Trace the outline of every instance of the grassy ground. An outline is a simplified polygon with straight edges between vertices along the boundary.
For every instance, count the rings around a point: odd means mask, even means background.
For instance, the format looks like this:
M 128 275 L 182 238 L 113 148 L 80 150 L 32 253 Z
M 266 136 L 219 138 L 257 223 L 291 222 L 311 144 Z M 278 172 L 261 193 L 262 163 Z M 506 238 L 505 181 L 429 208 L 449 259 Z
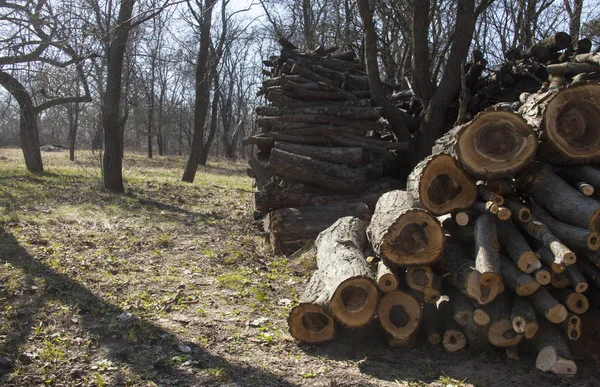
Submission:
M 451 356 L 436 348 L 419 347 L 411 350 L 388 349 L 374 329 L 341 332 L 333 342 L 319 346 L 298 345 L 288 333 L 285 319 L 314 263 L 310 255 L 287 259 L 272 255 L 266 248 L 257 223 L 252 220 L 250 183 L 243 163 L 218 162 L 200 170 L 193 185 L 179 182 L 185 160 L 177 157 L 159 157 L 149 160 L 141 155 L 128 155 L 124 160 L 126 195 L 111 195 L 101 188 L 97 155 L 78 153 L 78 163 L 69 163 L 67 153 L 43 153 L 46 173 L 37 175 L 26 173 L 19 150 L 0 150 L 0 385 L 13 386 L 46 385 L 75 386 L 295 386 L 383 386 L 556 385 L 560 384 L 599 385 L 598 369 L 585 360 L 578 360 L 581 376 L 567 380 L 534 371 L 532 355 L 517 363 L 508 362 L 501 351 L 475 356 L 466 351 Z

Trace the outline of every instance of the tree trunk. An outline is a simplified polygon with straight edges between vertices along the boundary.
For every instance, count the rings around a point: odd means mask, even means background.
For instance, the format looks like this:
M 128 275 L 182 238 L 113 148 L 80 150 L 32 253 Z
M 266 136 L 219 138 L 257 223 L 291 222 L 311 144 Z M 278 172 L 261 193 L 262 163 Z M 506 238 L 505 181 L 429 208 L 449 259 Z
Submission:
M 43 166 L 40 149 L 38 130 L 37 112 L 30 95 L 22 84 L 10 74 L 0 70 L 0 83 L 15 99 L 19 105 L 20 111 L 20 136 L 21 146 L 28 171 L 36 173 L 43 173 Z
M 373 318 L 377 308 L 378 298 L 378 291 L 370 269 L 367 264 L 364 252 L 367 245 L 366 226 L 364 222 L 357 218 L 351 217 L 343 217 L 319 234 L 315 242 L 317 254 L 317 267 L 323 271 L 324 286 L 321 297 L 327 300 L 327 308 L 333 317 L 345 326 L 353 328 L 361 327 L 369 323 Z
M 198 164 L 202 166 L 206 166 L 209 153 L 215 135 L 217 130 L 218 109 L 220 96 L 221 93 L 215 92 L 213 96 L 213 100 L 211 106 L 211 117 L 208 136 L 207 136 L 203 146 L 201 154 L 198 160 Z M 219 78 L 216 74 L 213 79 L 214 85 L 214 90 L 219 90 Z
M 456 127 L 448 132 L 438 140 L 433 148 L 433 153 L 443 152 L 452 155 L 467 172 L 478 179 L 492 180 L 510 176 L 521 169 L 532 159 L 537 147 L 537 140 L 532 130 L 520 116 L 513 112 L 497 109 L 485 111 L 479 114 L 470 122 Z
M 445 154 L 438 154 L 427 157 L 416 166 L 408 177 L 407 186 L 407 190 L 415 201 L 420 203 L 424 207 L 436 215 L 441 215 L 469 208 L 473 205 L 477 197 L 477 190 L 473 181 L 466 175 L 462 171 L 453 158 Z
M 376 254 L 381 258 L 398 265 L 421 265 L 434 263 L 439 257 L 444 247 L 444 235 L 439 221 L 425 210 L 414 208 L 411 200 L 406 191 L 395 190 L 385 194 L 379 199 L 369 226 L 367 232 L 370 241 Z
M 136 0 L 122 0 L 115 29 L 115 34 L 110 43 L 108 54 L 106 89 L 102 107 L 102 120 L 104 132 L 104 142 L 105 150 L 103 160 L 103 175 L 105 188 L 116 193 L 124 192 L 122 173 L 122 147 L 120 113 L 122 72 L 127 41 L 132 27 L 131 20 L 134 5 Z

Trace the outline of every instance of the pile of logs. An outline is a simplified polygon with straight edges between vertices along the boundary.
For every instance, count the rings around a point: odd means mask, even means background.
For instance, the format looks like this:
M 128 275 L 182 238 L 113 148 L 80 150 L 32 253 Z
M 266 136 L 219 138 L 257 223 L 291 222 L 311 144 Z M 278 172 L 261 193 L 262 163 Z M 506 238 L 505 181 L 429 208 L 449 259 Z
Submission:
M 476 114 L 472 120 L 451 130 L 436 142 L 432 155 L 419 163 L 410 174 L 404 190 L 391 190 L 380 197 L 371 217 L 345 216 L 319 234 L 316 243 L 317 269 L 311 277 L 298 305 L 291 310 L 288 320 L 291 336 L 305 342 L 318 343 L 333 339 L 337 323 L 352 328 L 364 327 L 376 318 L 392 347 L 412 346 L 419 338 L 433 345 L 441 345 L 449 352 L 469 347 L 476 352 L 494 347 L 505 348 L 508 358 L 518 358 L 517 345 L 527 341 L 537 348 L 536 368 L 561 375 L 575 375 L 577 368 L 569 349 L 570 343 L 582 339 L 582 325 L 589 309 L 600 308 L 600 169 L 595 165 L 600 159 L 600 83 L 580 80 L 592 75 L 580 76 L 566 70 L 558 74 L 550 64 L 545 69 L 554 77 L 559 75 L 569 83 L 523 95 L 517 111 L 496 106 Z M 600 70 L 600 54 L 570 54 L 575 61 L 559 66 L 593 71 Z
M 334 54 L 332 50 L 300 51 L 283 40 L 281 54 L 263 62 L 271 70 L 263 70 L 267 77 L 258 93 L 265 96 L 270 105 L 256 107 L 259 133 L 244 140 L 246 144 L 256 145 L 259 151 L 250 161 L 249 173 L 256 181 L 255 204 L 256 214 L 264 217 L 265 231 L 269 233 L 272 247 L 276 253 L 290 254 L 307 242 L 312 242 L 317 235 L 341 216 L 352 215 L 368 220 L 369 211 L 366 205 L 373 207 L 380 195 L 398 185 L 398 181 L 382 178 L 393 172 L 394 159 L 406 149 L 407 144 L 387 140 L 391 135 L 386 121 L 381 120 L 381 108 L 372 107 L 367 76 L 352 51 Z

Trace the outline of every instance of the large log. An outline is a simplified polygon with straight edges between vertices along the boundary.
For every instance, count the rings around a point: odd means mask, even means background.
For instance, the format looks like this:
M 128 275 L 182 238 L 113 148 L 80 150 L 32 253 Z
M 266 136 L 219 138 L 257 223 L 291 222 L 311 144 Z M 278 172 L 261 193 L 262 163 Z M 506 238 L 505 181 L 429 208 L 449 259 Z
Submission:
M 413 170 L 409 176 L 407 182 L 407 192 L 424 207 L 436 215 L 441 215 L 468 208 L 474 203 L 477 197 L 477 191 L 474 183 L 460 168 L 451 156 L 444 154 L 436 154 L 428 157 L 419 163 Z
M 321 115 L 326 116 L 360 120 L 375 121 L 381 117 L 381 108 L 345 106 L 327 106 L 296 108 L 289 108 L 289 109 L 272 106 L 259 106 L 255 108 L 257 115 L 268 116 L 279 116 L 302 115 Z
M 536 361 L 536 368 L 546 372 L 550 372 L 561 375 L 575 375 L 577 371 L 577 366 L 573 360 L 566 343 L 558 328 L 546 323 L 541 325 L 536 336 L 534 336 L 533 341 L 539 352 Z
M 541 141 L 537 154 L 539 158 L 554 164 L 584 164 L 600 159 L 600 131 L 597 125 L 600 118 L 600 84 L 593 82 L 584 82 L 530 96 L 518 111 L 534 129 Z
M 496 223 L 499 240 L 511 259 L 517 266 L 522 271 L 526 273 L 531 273 L 540 268 L 541 264 L 536 254 L 532 250 L 523 236 L 512 222 L 504 221 L 497 221 Z
M 551 212 L 550 213 L 563 222 L 576 226 L 596 231 L 600 228 L 600 202 L 583 195 L 555 174 L 548 167 L 540 167 L 538 168 L 532 168 L 526 173 L 519 176 L 518 183 L 522 191 Z
M 385 128 L 385 124 L 377 121 L 373 121 L 349 119 L 341 117 L 334 117 L 322 115 L 314 115 L 300 114 L 298 115 L 277 116 L 269 117 L 258 117 L 256 120 L 257 125 L 264 128 L 271 129 L 282 123 L 301 123 L 309 125 L 329 125 L 356 129 L 356 134 L 364 135 L 366 131 L 370 130 L 379 131 Z
M 274 149 L 309 157 L 313 159 L 327 162 L 335 164 L 344 164 L 351 167 L 359 167 L 363 165 L 363 153 L 362 149 L 357 147 L 353 148 L 349 147 L 320 147 L 304 145 L 293 144 L 282 142 L 275 142 Z
M 538 329 L 538 325 L 535 310 L 529 301 L 523 297 L 514 297 L 512 306 L 511 317 L 512 326 L 515 332 L 524 334 L 526 339 L 531 339 L 536 333 Z
M 376 311 L 378 302 L 378 290 L 371 271 L 367 264 L 364 252 L 368 242 L 366 236 L 366 224 L 356 217 L 345 217 L 340 219 L 327 229 L 320 233 L 315 242 L 317 257 L 317 267 L 323 272 L 324 286 L 323 292 L 328 306 L 328 310 L 334 318 L 344 325 L 352 328 L 364 326 L 372 320 Z
M 418 330 L 421 321 L 422 311 L 421 304 L 408 293 L 401 291 L 396 291 L 385 294 L 380 300 L 377 313 L 379 321 L 384 330 L 391 336 L 393 342 L 395 342 L 394 346 L 399 346 L 399 342 L 410 343 Z
M 439 139 L 433 149 L 433 153 L 440 152 L 447 153 L 453 156 L 467 172 L 478 178 L 489 180 L 510 176 L 519 170 L 531 160 L 536 150 L 537 142 L 533 131 L 521 117 L 514 112 L 497 109 L 485 111 L 479 114 L 470 122 L 452 129 Z
M 477 271 L 480 273 L 480 282 L 485 285 L 492 287 L 496 287 L 502 280 L 499 253 L 499 245 L 494 218 L 489 214 L 483 214 L 475 221 L 474 230 L 476 258 L 475 257 Z
M 537 44 L 548 48 L 551 52 L 555 52 L 571 47 L 572 39 L 568 33 L 564 32 L 559 32 L 548 36 L 539 42 Z
M 596 251 L 600 249 L 600 237 L 596 231 L 591 231 L 587 228 L 583 228 L 575 226 L 562 222 L 555 218 L 547 211 L 536 203 L 532 201 L 531 205 L 531 209 L 534 217 L 541 222 L 544 223 L 553 234 L 564 243 L 574 250 L 589 251 Z
M 371 216 L 371 212 L 365 203 L 357 202 L 350 202 L 313 207 L 300 207 L 279 209 L 271 212 L 267 215 L 269 226 L 268 232 L 271 246 L 275 254 L 290 254 L 296 251 L 303 246 L 313 241 L 321 232 L 329 227 L 340 218 L 347 216 L 353 216 L 367 222 Z
M 318 343 L 331 340 L 335 335 L 335 327 L 333 319 L 326 311 L 328 304 L 328 298 L 329 294 L 325 288 L 325 284 L 322 271 L 315 271 L 311 277 L 302 296 L 300 297 L 298 305 L 291 310 L 287 319 L 289 332 L 296 339 L 304 342 L 313 343 Z
M 489 342 L 493 345 L 499 347 L 507 347 L 517 345 L 523 337 L 523 334 L 514 331 L 511 318 L 512 308 L 512 303 L 508 294 L 505 293 L 500 295 L 490 304 L 485 307 L 490 317 L 490 322 L 487 335 Z
M 426 210 L 414 208 L 412 200 L 405 191 L 396 190 L 384 194 L 379 200 L 367 231 L 369 239 L 376 254 L 381 258 L 398 265 L 419 265 L 435 263 L 444 249 L 444 234 L 439 221 Z
M 350 193 L 358 193 L 365 190 L 368 178 L 368 174 L 371 172 L 369 167 L 353 168 L 343 165 L 335 164 L 296 154 L 276 149 L 272 149 L 271 153 L 268 168 L 271 173 L 281 177 L 324 188 L 339 192 Z

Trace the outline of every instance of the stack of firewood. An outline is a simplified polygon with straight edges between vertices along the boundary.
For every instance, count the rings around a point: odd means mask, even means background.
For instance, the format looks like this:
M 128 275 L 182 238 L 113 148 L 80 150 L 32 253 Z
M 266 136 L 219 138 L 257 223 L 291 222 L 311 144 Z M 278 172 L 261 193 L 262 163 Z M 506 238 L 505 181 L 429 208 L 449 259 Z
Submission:
M 290 333 L 301 341 L 317 343 L 333 339 L 335 332 L 335 321 L 350 328 L 363 327 L 376 317 L 393 346 L 412 346 L 419 333 L 431 344 L 441 344 L 448 352 L 468 347 L 474 350 L 482 350 L 492 346 L 505 348 L 509 358 L 518 358 L 517 346 L 524 338 L 531 341 L 538 350 L 536 368 L 563 375 L 574 375 L 577 369 L 569 350 L 568 342 L 582 338 L 582 317 L 591 306 L 597 306 L 600 287 L 600 170 L 594 166 L 600 159 L 600 82 L 580 82 L 581 75 L 561 74 L 569 84 L 522 96 L 522 104 L 517 112 L 496 107 L 477 114 L 472 121 L 454 128 L 437 141 L 432 155 L 419 163 L 409 176 L 405 190 L 395 190 L 382 195 L 368 224 L 355 217 L 343 217 L 316 238 L 317 269 L 313 274 L 299 303 L 290 313 L 288 320 Z M 575 55 L 581 63 L 568 62 L 583 71 L 596 70 L 600 67 L 599 54 Z
M 367 76 L 351 51 L 337 53 L 333 50 L 300 51 L 283 40 L 281 54 L 264 61 L 264 65 L 271 69 L 263 71 L 267 77 L 258 93 L 269 101 L 269 105 L 256 107 L 258 125 L 260 133 L 245 139 L 245 144 L 257 145 L 258 152 L 250 161 L 250 174 L 256 180 L 255 207 L 258 214 L 265 217 L 265 229 L 270 235 L 271 244 L 276 253 L 291 253 L 308 241 L 312 242 L 317 235 L 341 216 L 352 215 L 368 220 L 370 212 L 366 205 L 374 206 L 380 194 L 393 188 L 393 180 L 383 178 L 398 153 L 406 150 L 406 144 L 386 140 L 390 135 L 386 122 L 381 119 L 381 108 L 372 107 Z

